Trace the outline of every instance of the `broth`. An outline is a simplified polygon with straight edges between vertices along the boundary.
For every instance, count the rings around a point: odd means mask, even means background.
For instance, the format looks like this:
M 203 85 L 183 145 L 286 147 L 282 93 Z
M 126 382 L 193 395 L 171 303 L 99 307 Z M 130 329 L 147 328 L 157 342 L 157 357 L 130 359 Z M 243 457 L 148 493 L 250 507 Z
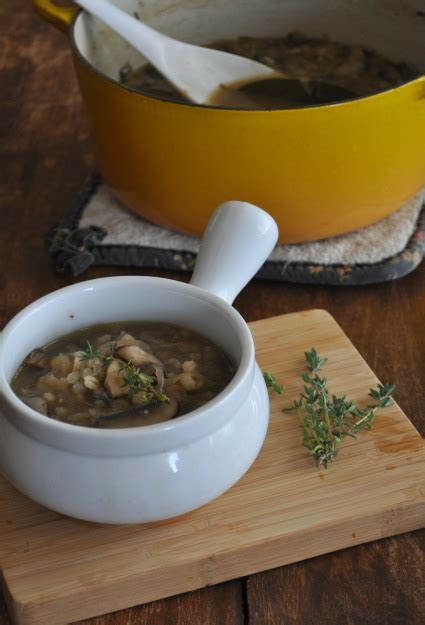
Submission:
M 294 79 L 291 86 L 291 81 L 258 81 L 250 85 L 230 85 L 223 87 L 215 93 L 209 103 L 232 108 L 288 108 L 345 100 L 350 92 L 354 97 L 371 95 L 400 85 L 418 76 L 418 71 L 404 63 L 395 63 L 373 50 L 332 41 L 327 38 L 313 38 L 297 32 L 293 32 L 283 37 L 275 38 L 242 37 L 214 42 L 209 47 L 240 55 L 263 63 L 290 79 Z M 185 98 L 149 64 L 135 69 L 126 64 L 121 71 L 121 82 L 136 90 L 167 100 L 186 102 Z M 326 89 L 320 92 L 315 87 L 315 83 L 326 83 Z M 300 85 L 300 81 L 311 85 L 306 90 Z
M 208 104 L 229 108 L 236 108 L 254 110 L 273 110 L 293 108 L 322 104 L 327 104 L 349 100 L 357 97 L 358 95 L 346 89 L 330 83 L 324 83 L 313 81 L 303 81 L 282 78 L 277 72 L 275 76 L 247 82 L 237 82 L 220 86 L 208 100 Z
M 51 418 L 77 425 L 99 428 L 135 427 L 165 421 L 185 414 L 205 404 L 222 391 L 234 376 L 235 367 L 222 348 L 192 330 L 166 323 L 144 321 L 140 322 L 123 322 L 93 326 L 62 337 L 28 355 L 12 380 L 12 388 L 18 397 L 29 406 Z

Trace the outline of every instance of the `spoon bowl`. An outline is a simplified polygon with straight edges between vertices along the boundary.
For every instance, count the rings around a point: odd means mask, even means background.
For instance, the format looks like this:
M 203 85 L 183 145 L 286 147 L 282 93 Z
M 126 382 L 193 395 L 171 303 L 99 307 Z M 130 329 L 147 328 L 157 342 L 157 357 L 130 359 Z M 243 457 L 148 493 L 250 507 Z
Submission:
M 163 34 L 148 26 L 106 0 L 76 0 L 76 3 L 101 20 L 130 43 L 136 49 L 187 99 L 198 104 L 222 104 L 217 98 L 221 93 L 223 87 L 243 91 L 242 86 L 253 84 L 255 90 L 261 89 L 266 79 L 279 83 L 279 90 L 274 92 L 271 107 L 268 103 L 268 87 L 264 97 L 252 98 L 238 95 L 235 102 L 244 103 L 240 108 L 284 108 L 285 96 L 289 91 L 295 103 L 301 106 L 347 100 L 357 97 L 352 92 L 328 83 L 314 82 L 290 78 L 259 62 L 230 53 L 186 43 Z M 232 108 L 239 108 L 236 104 Z M 275 98 L 276 105 L 272 104 Z

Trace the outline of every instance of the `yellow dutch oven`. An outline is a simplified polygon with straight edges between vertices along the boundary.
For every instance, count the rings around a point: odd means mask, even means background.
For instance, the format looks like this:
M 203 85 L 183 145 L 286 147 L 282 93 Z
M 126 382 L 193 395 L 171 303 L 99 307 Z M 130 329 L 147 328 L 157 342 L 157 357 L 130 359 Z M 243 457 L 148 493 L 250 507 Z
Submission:
M 301 242 L 341 234 L 374 222 L 392 213 L 425 185 L 425 76 L 383 93 L 340 104 L 292 110 L 258 111 L 230 110 L 172 103 L 133 91 L 119 83 L 119 70 L 127 63 L 136 68 L 146 61 L 107 27 L 84 12 L 55 5 L 51 0 L 32 0 L 40 15 L 68 34 L 83 98 L 87 108 L 97 162 L 103 175 L 118 197 L 128 206 L 150 220 L 164 226 L 194 234 L 201 234 L 214 207 L 226 200 L 237 199 L 257 204 L 269 211 L 278 223 L 282 243 Z M 137 12 L 142 20 L 161 31 L 190 43 L 205 44 L 219 38 L 243 35 L 280 36 L 292 30 L 302 30 L 310 35 L 326 34 L 336 40 L 373 48 L 396 60 L 410 62 L 425 75 L 425 19 L 417 0 L 362 0 L 191 0 L 115 0 L 116 4 L 130 12 Z

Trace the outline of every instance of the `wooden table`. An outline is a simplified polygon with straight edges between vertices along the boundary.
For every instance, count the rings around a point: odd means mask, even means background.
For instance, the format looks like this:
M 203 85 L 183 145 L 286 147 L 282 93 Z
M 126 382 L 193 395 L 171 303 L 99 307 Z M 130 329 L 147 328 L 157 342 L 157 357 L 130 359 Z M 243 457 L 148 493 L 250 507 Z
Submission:
M 71 64 L 66 38 L 33 16 L 26 0 L 2 0 L 0 11 L 2 30 L 0 62 L 1 103 L 0 118 L 0 173 L 1 177 L 0 248 L 0 325 L 4 324 L 20 309 L 43 294 L 70 283 L 71 279 L 53 274 L 43 247 L 43 235 L 57 221 L 93 165 L 86 122 Z M 89 625 L 336 625 L 422 625 L 425 621 L 423 548 L 425 532 L 416 532 L 350 549 L 121 612 L 85 621 Z M 248 321 L 307 308 L 322 307 L 331 312 L 382 380 L 397 381 L 397 400 L 423 435 L 425 429 L 425 270 L 425 264 L 411 275 L 395 283 L 360 288 L 310 287 L 253 281 L 236 300 L 236 307 Z M 83 278 L 120 274 L 120 270 L 92 269 Z M 9 624 L 4 604 L 0 604 L 0 625 Z M 184 275 L 144 271 L 148 274 L 187 279 Z

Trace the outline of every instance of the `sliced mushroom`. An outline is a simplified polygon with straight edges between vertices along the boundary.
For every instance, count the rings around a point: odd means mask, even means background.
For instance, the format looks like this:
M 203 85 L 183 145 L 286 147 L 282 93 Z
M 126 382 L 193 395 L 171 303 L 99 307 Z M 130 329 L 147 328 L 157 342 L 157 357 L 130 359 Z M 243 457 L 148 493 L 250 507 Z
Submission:
M 104 358 L 108 357 L 109 355 L 114 353 L 115 348 L 115 344 L 113 341 L 109 341 L 101 344 L 98 349 L 100 356 Z
M 76 425 L 87 427 L 97 427 L 97 418 L 88 411 L 82 411 L 73 415 L 69 418 L 69 422 Z
M 134 337 L 128 333 L 123 332 L 115 343 L 118 348 L 130 345 L 136 345 L 140 347 L 146 351 L 150 351 L 150 347 L 144 340 L 138 339 Z
M 154 364 L 158 365 L 162 367 L 162 363 L 152 354 L 144 350 L 137 345 L 133 344 L 116 348 L 116 354 L 121 358 L 127 362 L 131 360 L 134 365 L 138 367 L 148 364 Z
M 21 391 L 24 396 L 29 398 L 38 397 L 40 396 L 40 389 L 36 386 L 33 385 L 29 387 L 21 387 Z
M 140 341 L 131 335 L 127 333 L 123 333 L 115 343 L 115 348 L 119 348 L 132 345 L 140 346 Z
M 39 369 L 43 369 L 47 364 L 46 357 L 44 351 L 40 348 L 36 348 L 28 354 L 24 361 L 24 365 L 27 365 L 35 367 Z
M 107 368 L 104 384 L 105 388 L 108 393 L 109 397 L 114 398 L 126 395 L 128 395 L 129 389 L 124 383 L 125 373 L 123 369 L 123 362 L 114 358 Z
M 28 406 L 40 413 L 46 415 L 48 414 L 47 407 L 47 402 L 44 398 L 40 397 L 33 397 L 25 399 L 25 402 Z
M 154 370 L 154 374 L 156 378 L 159 392 L 162 393 L 164 388 L 165 382 L 165 376 L 164 371 L 162 367 L 157 365 L 153 365 Z
M 138 425 L 144 425 L 166 421 L 172 419 L 177 413 L 179 405 L 176 398 L 170 397 L 168 402 L 154 402 L 145 406 L 138 406 L 118 413 L 106 415 L 99 415 L 99 428 L 115 428 L 134 427 Z

